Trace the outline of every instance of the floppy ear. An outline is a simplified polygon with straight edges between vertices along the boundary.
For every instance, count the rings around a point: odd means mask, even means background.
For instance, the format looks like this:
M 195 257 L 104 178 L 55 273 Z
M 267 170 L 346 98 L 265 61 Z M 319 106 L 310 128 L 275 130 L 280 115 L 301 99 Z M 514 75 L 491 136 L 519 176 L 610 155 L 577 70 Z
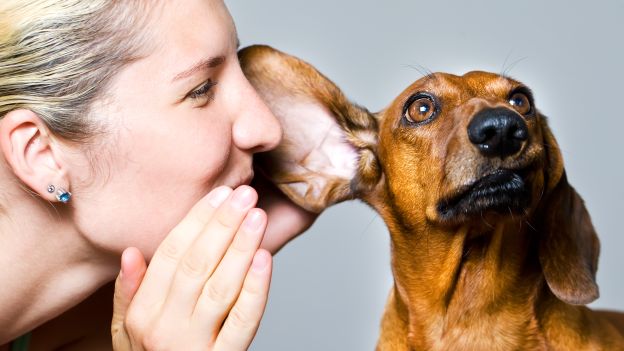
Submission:
M 239 51 L 239 57 L 244 73 L 281 123 L 284 133 L 282 141 L 277 148 L 267 153 L 259 155 L 258 161 L 262 172 L 298 205 L 310 211 L 318 213 L 331 204 L 356 197 L 376 184 L 381 175 L 376 155 L 378 132 L 378 121 L 369 111 L 348 101 L 339 88 L 308 63 L 267 46 L 252 46 Z
M 584 202 L 567 180 L 560 150 L 553 136 L 544 119 L 542 119 L 542 129 L 547 157 L 549 163 L 546 169 L 546 195 L 540 206 L 541 226 L 542 230 L 539 251 L 539 258 L 547 284 L 555 296 L 565 302 L 576 305 L 587 304 L 598 298 L 599 292 L 596 282 L 596 275 L 599 251 L 599 241 Z

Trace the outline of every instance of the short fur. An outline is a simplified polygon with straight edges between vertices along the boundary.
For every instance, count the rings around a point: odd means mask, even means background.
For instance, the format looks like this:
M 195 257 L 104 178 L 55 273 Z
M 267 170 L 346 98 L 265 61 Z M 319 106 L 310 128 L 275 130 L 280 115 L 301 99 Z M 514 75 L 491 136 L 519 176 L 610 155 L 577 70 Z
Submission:
M 285 126 L 285 141 L 275 150 L 262 157 L 263 170 L 292 200 L 312 211 L 319 212 L 331 204 L 358 197 L 379 212 L 390 230 L 394 280 L 382 321 L 377 350 L 624 350 L 624 316 L 613 312 L 594 312 L 583 305 L 599 297 L 595 278 L 599 248 L 599 242 L 583 201 L 567 181 L 560 150 L 542 115 L 537 111 L 524 117 L 530 136 L 517 154 L 504 158 L 485 158 L 470 142 L 466 130 L 474 114 L 488 108 L 510 108 L 509 95 L 523 85 L 509 78 L 485 72 L 471 72 L 463 76 L 438 73 L 419 79 L 398 96 L 385 110 L 375 114 L 350 102 L 334 84 L 307 63 L 266 46 L 254 46 L 242 50 L 239 55 L 246 75 Z M 442 211 L 480 179 L 502 169 L 521 172 L 530 199 L 522 209 L 501 209 L 482 202 L 483 208 L 472 211 L 471 202 L 455 212 Z M 404 122 L 405 103 L 420 91 L 434 94 L 440 102 L 438 116 L 429 123 L 414 126 Z

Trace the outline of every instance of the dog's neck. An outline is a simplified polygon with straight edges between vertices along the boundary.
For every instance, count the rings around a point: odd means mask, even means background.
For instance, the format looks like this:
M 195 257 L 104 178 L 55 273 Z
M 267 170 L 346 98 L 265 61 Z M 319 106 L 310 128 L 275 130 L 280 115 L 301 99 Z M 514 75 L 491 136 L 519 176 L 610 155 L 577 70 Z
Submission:
M 533 311 L 544 285 L 534 245 L 535 230 L 525 221 L 515 220 L 498 221 L 490 227 L 477 229 L 467 225 L 451 229 L 444 229 L 425 223 L 409 228 L 386 217 L 392 239 L 392 267 L 395 278 L 395 284 L 384 319 L 393 319 L 392 323 L 403 324 L 407 349 L 485 349 L 504 340 L 509 350 L 521 345 L 526 349 L 531 349 L 530 344 L 539 349 L 543 342 L 538 331 L 538 320 Z

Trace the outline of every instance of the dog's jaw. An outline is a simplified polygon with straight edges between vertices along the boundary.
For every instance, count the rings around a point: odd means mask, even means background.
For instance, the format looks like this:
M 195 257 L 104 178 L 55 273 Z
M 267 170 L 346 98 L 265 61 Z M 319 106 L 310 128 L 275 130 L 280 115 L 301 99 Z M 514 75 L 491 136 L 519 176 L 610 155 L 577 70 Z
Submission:
M 531 202 L 531 190 L 524 171 L 518 171 L 503 169 L 499 169 L 479 179 L 450 197 L 440 200 L 437 205 L 437 214 L 440 221 L 447 223 L 461 223 L 478 216 L 482 216 L 484 212 L 496 212 L 502 214 L 521 214 L 527 210 Z

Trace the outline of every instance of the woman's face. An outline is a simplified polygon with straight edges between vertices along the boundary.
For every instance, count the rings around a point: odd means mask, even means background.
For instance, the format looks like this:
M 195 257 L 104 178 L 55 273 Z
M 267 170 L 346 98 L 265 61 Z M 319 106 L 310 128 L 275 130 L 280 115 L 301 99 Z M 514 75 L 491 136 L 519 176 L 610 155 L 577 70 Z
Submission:
M 216 186 L 223 185 L 233 187 L 250 182 L 252 175 L 252 153 L 272 149 L 280 141 L 281 129 L 277 121 L 244 77 L 237 59 L 237 36 L 231 17 L 221 0 L 192 0 L 188 1 L 166 1 L 151 13 L 152 18 L 146 30 L 152 33 L 149 45 L 156 46 L 149 55 L 129 65 L 117 74 L 104 99 L 94 105 L 94 117 L 105 121 L 109 131 L 102 136 L 102 150 L 97 150 L 90 165 L 69 170 L 75 218 L 79 230 L 100 249 L 117 253 L 129 246 L 136 246 L 149 258 L 164 237 L 183 217 L 195 202 Z

